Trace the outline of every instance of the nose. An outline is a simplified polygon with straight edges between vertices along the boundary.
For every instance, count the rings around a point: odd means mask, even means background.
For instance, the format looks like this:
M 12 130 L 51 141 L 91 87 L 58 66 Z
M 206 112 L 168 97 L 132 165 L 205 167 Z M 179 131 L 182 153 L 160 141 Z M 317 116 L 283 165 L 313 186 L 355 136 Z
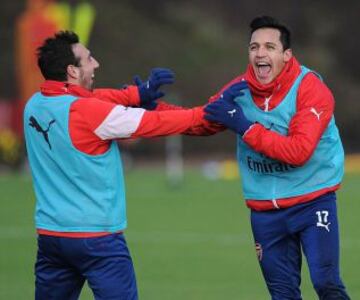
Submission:
M 265 47 L 262 47 L 262 46 L 258 48 L 256 55 L 259 57 L 264 57 L 266 55 L 266 51 Z
M 99 67 L 100 65 L 98 61 L 94 58 L 93 57 L 94 67 L 95 69 Z

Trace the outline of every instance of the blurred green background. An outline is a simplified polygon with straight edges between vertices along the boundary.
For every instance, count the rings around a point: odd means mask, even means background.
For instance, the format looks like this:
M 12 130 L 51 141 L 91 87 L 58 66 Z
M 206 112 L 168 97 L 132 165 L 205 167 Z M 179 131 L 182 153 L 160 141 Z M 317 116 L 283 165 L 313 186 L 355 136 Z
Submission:
M 184 183 L 176 188 L 168 186 L 164 171 L 160 168 L 130 170 L 127 175 L 128 214 L 129 224 L 126 236 L 136 269 L 140 299 L 147 300 L 214 300 L 229 299 L 256 300 L 269 299 L 258 265 L 249 223 L 249 210 L 245 207 L 241 194 L 241 188 L 236 180 L 223 180 L 209 181 L 197 168 L 187 168 Z M 34 205 L 34 199 L 29 176 L 6 175 L 0 177 L 1 202 L 0 219 L 0 246 L 0 299 L 15 300 L 32 299 L 34 286 L 33 266 L 35 259 L 36 237 L 32 218 Z M 352 299 L 360 299 L 360 259 L 359 220 L 360 203 L 358 199 L 360 174 L 349 174 L 345 178 L 342 188 L 338 194 L 338 211 L 340 222 L 342 275 Z M 317 299 L 312 289 L 305 261 L 304 260 L 302 288 L 304 300 Z M 83 291 L 81 299 L 93 299 L 90 291 L 87 287 Z

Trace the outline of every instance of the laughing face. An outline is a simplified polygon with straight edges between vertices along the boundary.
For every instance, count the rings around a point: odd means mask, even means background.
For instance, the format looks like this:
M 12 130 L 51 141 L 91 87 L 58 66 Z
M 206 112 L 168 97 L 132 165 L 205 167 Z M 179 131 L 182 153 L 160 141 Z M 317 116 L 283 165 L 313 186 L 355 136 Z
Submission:
M 257 79 L 262 84 L 267 84 L 272 82 L 282 70 L 287 62 L 291 59 L 292 55 L 291 49 L 284 50 L 280 38 L 280 31 L 272 28 L 260 28 L 253 32 L 249 46 L 249 61 L 253 68 Z
M 78 44 L 74 44 L 72 49 L 76 58 L 79 58 L 80 61 L 79 66 L 75 66 L 71 65 L 71 67 L 68 71 L 68 74 L 71 78 L 71 82 L 81 86 L 89 90 L 93 89 L 92 88 L 95 75 L 94 76 L 95 69 L 99 67 L 99 63 L 91 55 L 90 51 L 80 43 L 76 43 Z

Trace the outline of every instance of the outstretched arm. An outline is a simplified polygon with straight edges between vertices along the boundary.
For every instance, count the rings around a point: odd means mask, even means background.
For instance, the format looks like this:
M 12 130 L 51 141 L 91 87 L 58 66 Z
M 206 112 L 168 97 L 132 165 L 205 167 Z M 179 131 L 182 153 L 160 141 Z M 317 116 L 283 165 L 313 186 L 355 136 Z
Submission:
M 97 136 L 99 139 L 104 140 L 145 137 L 147 138 L 171 135 L 184 133 L 190 128 L 198 126 L 201 124 L 203 117 L 203 111 L 202 107 L 192 109 L 163 111 L 148 111 L 141 108 L 132 108 L 105 102 L 94 98 L 80 99 L 74 102 L 71 107 L 71 123 L 83 124 L 84 128 Z
M 103 88 L 94 90 L 93 93 L 94 98 L 100 99 L 103 101 L 126 106 L 140 106 L 140 98 L 138 88 L 137 86 L 127 86 L 126 88 L 118 89 L 109 89 Z
M 195 125 L 189 128 L 181 134 L 195 136 L 207 136 L 212 135 L 225 130 L 227 128 L 222 125 L 218 123 L 209 122 L 208 120 L 204 119 L 202 115 L 201 116 L 201 117 Z M 191 108 L 188 108 L 172 104 L 162 101 L 158 101 L 158 104 L 156 108 L 156 111 L 174 111 L 187 110 L 196 109 L 203 110 L 205 106 L 199 106 Z
M 142 82 L 138 76 L 135 77 L 135 81 L 136 85 L 130 85 L 125 87 L 121 89 L 95 89 L 93 92 L 93 96 L 104 101 L 126 106 L 141 107 L 148 109 L 153 109 L 156 105 L 156 100 L 165 94 L 159 90 L 162 85 L 168 84 L 172 84 L 174 81 L 174 74 L 171 70 L 163 68 L 153 68 L 146 82 Z
M 247 84 L 242 81 L 242 76 L 239 76 L 231 81 L 227 84 L 218 92 L 209 98 L 207 104 L 198 107 L 203 109 L 209 104 L 213 103 L 218 100 L 225 95 L 231 98 L 235 97 L 241 94 L 241 90 L 247 88 Z M 222 124 L 218 121 L 209 120 L 205 118 L 203 118 L 200 123 L 200 124 L 190 128 L 183 133 L 187 135 L 201 136 L 205 136 L 212 135 L 225 130 L 227 127 Z M 161 101 L 157 101 L 157 105 L 156 110 L 160 111 L 165 110 L 179 110 L 188 109 L 183 107 L 171 104 Z M 230 93 L 234 93 L 232 97 Z M 233 90 L 230 90 L 232 86 Z

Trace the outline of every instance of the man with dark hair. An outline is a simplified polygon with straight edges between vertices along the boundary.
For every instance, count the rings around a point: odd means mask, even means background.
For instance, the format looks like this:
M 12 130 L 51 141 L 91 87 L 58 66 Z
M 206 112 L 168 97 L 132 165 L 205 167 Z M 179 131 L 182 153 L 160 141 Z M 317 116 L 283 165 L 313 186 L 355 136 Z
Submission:
M 263 28 L 268 28 L 277 29 L 280 33 L 280 41 L 284 50 L 290 49 L 291 47 L 291 34 L 288 28 L 280 23 L 275 19 L 271 17 L 267 16 L 262 16 L 264 17 L 258 17 L 252 20 L 250 24 L 250 38 L 251 40 L 251 35 L 257 30 Z
M 55 39 L 49 38 L 42 46 L 38 48 L 38 65 L 43 75 L 47 80 L 66 81 L 67 79 L 67 74 L 66 69 L 68 65 L 80 66 L 80 58 L 76 57 L 72 49 L 69 45 L 73 45 L 77 44 L 80 45 L 78 36 L 73 32 L 61 32 L 55 35 L 56 37 Z M 54 58 L 54 53 L 58 53 L 58 57 Z
M 251 210 L 251 223 L 259 262 L 272 299 L 302 299 L 300 293 L 302 249 L 307 260 L 313 285 L 320 299 L 349 299 L 341 279 L 339 269 L 339 238 L 335 190 L 339 189 L 343 174 L 344 152 L 334 118 L 334 99 L 332 93 L 315 72 L 301 65 L 292 54 L 290 30 L 271 17 L 265 16 L 254 19 L 250 24 L 251 34 L 248 50 L 249 64 L 245 73 L 235 78 L 210 100 L 218 100 L 205 107 L 206 119 L 223 125 L 238 134 L 238 160 L 241 173 L 243 190 L 247 205 Z
M 36 199 L 35 221 L 38 235 L 38 250 L 35 268 L 36 280 L 36 300 L 70 300 L 77 299 L 86 279 L 96 299 L 137 299 L 136 281 L 132 262 L 123 233 L 127 225 L 124 181 L 121 160 L 116 140 L 131 138 L 164 136 L 183 132 L 202 123 L 203 109 L 199 108 L 179 111 L 148 111 L 140 107 L 156 108 L 153 101 L 165 95 L 158 89 L 164 84 L 174 83 L 174 74 L 168 69 L 153 69 L 148 80 L 144 83 L 138 78 L 135 85 L 131 85 L 121 90 L 103 89 L 93 89 L 94 74 L 99 65 L 88 49 L 83 46 L 74 32 L 58 32 L 54 37 L 48 38 L 38 50 L 38 64 L 45 79 L 38 93 L 34 94 L 26 105 L 24 113 L 24 127 L 26 143 Z
M 313 284 L 320 300 L 349 299 L 339 273 L 339 238 L 335 190 L 339 189 L 343 174 L 344 152 L 334 118 L 334 99 L 332 93 L 315 72 L 299 64 L 292 52 L 290 31 L 271 16 L 263 16 L 253 20 L 250 25 L 250 40 L 248 50 L 249 64 L 245 73 L 235 78 L 209 99 L 210 104 L 205 107 L 205 119 L 202 125 L 189 129 L 186 133 L 196 135 L 213 134 L 228 128 L 238 134 L 238 161 L 241 174 L 243 191 L 247 206 L 251 209 L 251 222 L 257 255 L 269 291 L 273 300 L 302 299 L 300 293 L 302 248 L 307 260 Z

